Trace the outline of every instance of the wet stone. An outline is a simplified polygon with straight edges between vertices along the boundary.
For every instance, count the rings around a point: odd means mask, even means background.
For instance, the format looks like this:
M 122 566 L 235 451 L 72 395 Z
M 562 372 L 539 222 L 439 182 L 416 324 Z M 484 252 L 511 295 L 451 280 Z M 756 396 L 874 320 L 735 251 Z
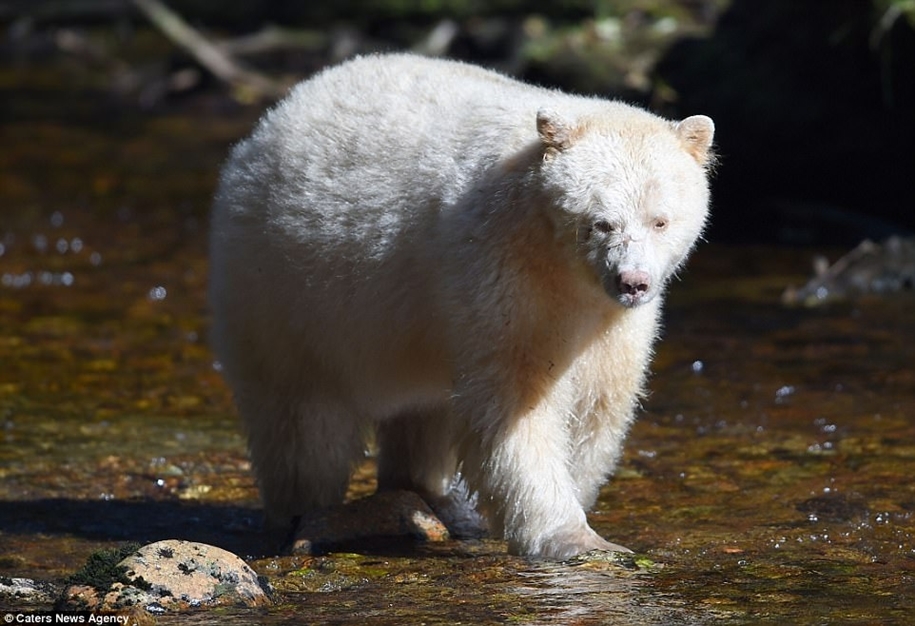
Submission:
M 0 577 L 0 599 L 8 601 L 24 602 L 29 603 L 46 603 L 52 598 L 53 592 L 49 584 L 40 582 L 27 578 L 18 578 Z
M 352 502 L 328 508 L 303 517 L 297 527 L 291 548 L 293 554 L 318 554 L 331 550 L 363 548 L 376 542 L 417 541 L 439 542 L 450 539 L 448 529 L 418 494 L 406 491 L 388 491 L 378 493 Z
M 243 560 L 228 551 L 209 545 L 179 540 L 165 540 L 141 547 L 118 563 L 117 567 L 123 574 L 122 579 L 112 583 L 107 590 L 100 590 L 89 585 L 73 585 L 65 591 L 63 600 L 58 604 L 62 608 L 107 611 L 120 611 L 134 607 L 141 607 L 152 613 L 218 606 L 252 607 L 269 605 L 271 601 L 266 586 Z

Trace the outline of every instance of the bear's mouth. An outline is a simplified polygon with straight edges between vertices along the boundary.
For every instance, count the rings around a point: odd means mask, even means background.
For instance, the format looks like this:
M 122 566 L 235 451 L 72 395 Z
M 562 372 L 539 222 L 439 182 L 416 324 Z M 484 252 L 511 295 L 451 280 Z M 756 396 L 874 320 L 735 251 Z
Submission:
M 620 304 L 627 308 L 634 308 L 648 302 L 653 299 L 654 295 L 652 292 L 644 292 L 635 294 L 625 293 L 618 293 L 615 298 Z

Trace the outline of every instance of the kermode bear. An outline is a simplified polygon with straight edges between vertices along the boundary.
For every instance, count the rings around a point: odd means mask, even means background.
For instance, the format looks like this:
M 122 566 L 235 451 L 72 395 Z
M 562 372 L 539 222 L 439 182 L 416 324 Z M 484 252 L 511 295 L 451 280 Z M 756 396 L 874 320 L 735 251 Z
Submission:
M 624 104 L 533 87 L 472 65 L 407 55 L 381 55 L 354 59 L 301 83 L 259 122 L 252 135 L 235 147 L 222 172 L 212 217 L 211 278 L 214 346 L 242 417 L 268 520 L 288 525 L 295 516 L 342 501 L 352 470 L 374 438 L 378 451 L 378 488 L 416 490 L 457 526 L 472 502 L 512 553 L 560 559 L 594 549 L 627 550 L 598 536 L 584 515 L 614 467 L 641 396 L 658 327 L 663 290 L 695 244 L 707 219 L 713 121 L 701 115 L 672 122 Z

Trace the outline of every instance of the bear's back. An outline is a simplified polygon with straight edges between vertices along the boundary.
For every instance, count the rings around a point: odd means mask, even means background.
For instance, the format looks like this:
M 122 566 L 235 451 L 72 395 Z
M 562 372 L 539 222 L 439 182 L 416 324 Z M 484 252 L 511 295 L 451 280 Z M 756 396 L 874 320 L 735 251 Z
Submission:
M 553 97 L 551 92 L 519 83 L 493 72 L 461 63 L 406 55 L 365 56 L 325 71 L 295 87 L 290 96 L 266 117 L 251 138 L 260 151 L 277 150 L 284 167 L 296 167 L 312 185 L 331 180 L 333 173 L 336 186 L 349 183 L 338 178 L 339 174 L 359 176 L 351 183 L 368 180 L 408 181 L 408 187 L 424 186 L 424 196 L 454 197 L 462 192 L 460 182 L 471 178 L 502 156 L 522 149 L 536 140 L 535 115 L 541 103 Z M 406 188 L 395 190 L 401 198 Z
M 536 114 L 541 108 L 555 109 L 572 119 L 586 117 L 608 120 L 651 119 L 650 114 L 616 102 L 567 94 L 522 83 L 498 73 L 461 62 L 426 58 L 407 54 L 364 56 L 324 71 L 295 87 L 287 98 L 264 118 L 251 139 L 262 150 L 278 150 L 283 167 L 302 167 L 317 161 L 324 170 L 312 172 L 311 182 L 343 170 L 412 181 L 416 177 L 400 175 L 413 171 L 430 184 L 469 180 L 500 159 L 507 158 L 537 143 Z

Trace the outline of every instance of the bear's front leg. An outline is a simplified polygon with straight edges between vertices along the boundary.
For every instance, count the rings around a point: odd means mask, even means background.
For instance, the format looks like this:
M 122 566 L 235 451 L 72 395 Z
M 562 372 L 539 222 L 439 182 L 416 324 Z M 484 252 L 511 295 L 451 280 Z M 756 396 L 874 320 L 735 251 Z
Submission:
M 480 416 L 466 449 L 464 468 L 473 486 L 480 491 L 482 504 L 487 511 L 496 530 L 500 527 L 512 554 L 563 560 L 591 550 L 622 551 L 629 552 L 628 548 L 606 541 L 590 528 L 578 497 L 576 485 L 570 473 L 571 450 L 565 414 L 549 407 L 551 403 L 545 400 L 539 406 L 520 415 L 492 415 L 499 410 L 497 404 L 490 404 L 488 416 Z

